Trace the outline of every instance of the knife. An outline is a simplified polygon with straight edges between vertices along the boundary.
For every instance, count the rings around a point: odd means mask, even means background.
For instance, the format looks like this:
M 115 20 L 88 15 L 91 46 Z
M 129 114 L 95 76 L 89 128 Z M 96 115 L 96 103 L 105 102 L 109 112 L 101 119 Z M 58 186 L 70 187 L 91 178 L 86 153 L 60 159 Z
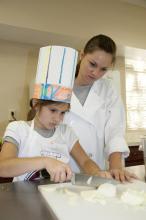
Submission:
M 95 176 L 79 173 L 74 173 L 71 179 L 71 183 L 74 185 L 79 185 L 92 187 L 96 187 L 96 188 L 100 185 L 106 183 L 108 183 L 116 185 L 120 183 L 120 182 L 113 179 L 104 178 L 104 177 Z

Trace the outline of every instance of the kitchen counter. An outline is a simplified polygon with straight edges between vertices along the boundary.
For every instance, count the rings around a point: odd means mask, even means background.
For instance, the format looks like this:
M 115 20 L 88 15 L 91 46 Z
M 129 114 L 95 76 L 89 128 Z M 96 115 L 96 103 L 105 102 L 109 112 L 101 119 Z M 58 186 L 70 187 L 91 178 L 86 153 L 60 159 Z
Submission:
M 135 205 L 133 206 L 125 202 L 128 200 L 128 196 L 124 203 L 121 199 L 121 194 L 125 192 L 131 192 L 131 196 L 129 197 L 134 203 L 135 199 L 134 196 L 136 191 L 139 196 L 142 192 L 146 192 L 146 184 L 142 181 L 138 180 L 134 180 L 130 183 L 120 184 L 117 185 L 117 192 L 115 197 L 110 197 L 110 198 L 98 195 L 94 192 L 94 188 L 91 188 L 82 186 L 72 185 L 71 183 L 67 183 L 48 185 L 43 186 L 43 185 L 39 186 L 39 189 L 43 197 L 56 216 L 61 220 L 90 220 L 88 219 L 95 220 L 99 219 L 102 220 L 124 220 L 122 219 L 129 220 L 145 220 L 146 216 L 146 203 L 139 205 Z M 132 173 L 136 168 L 136 172 L 140 171 L 139 177 L 144 178 L 144 166 L 140 166 L 137 170 L 137 167 L 132 167 Z M 125 168 L 128 169 L 130 168 Z
M 126 170 L 135 174 L 140 180 L 145 181 L 145 166 L 143 165 L 138 165 L 140 166 L 136 166 L 126 167 Z
M 3 220 L 10 220 L 8 219 L 15 220 L 19 219 L 24 220 L 34 220 L 32 219 L 39 220 L 56 220 L 56 218 L 51 211 L 46 204 L 46 203 L 40 194 L 38 190 L 38 185 L 45 184 L 49 184 L 50 182 L 48 179 L 36 182 L 22 182 L 8 183 L 0 184 L 0 219 Z
M 19 219 L 24 220 L 57 220 L 56 216 L 55 216 L 38 190 L 38 185 L 43 185 L 52 183 L 50 181 L 46 179 L 47 180 L 43 180 L 34 182 L 22 182 L 8 183 L 0 184 L 0 219 L 3 220 L 10 220 L 8 219 L 15 220 Z M 142 166 L 137 166 L 127 167 L 126 169 L 130 171 L 135 173 L 141 180 L 144 180 L 145 172 L 144 165 L 140 165 Z

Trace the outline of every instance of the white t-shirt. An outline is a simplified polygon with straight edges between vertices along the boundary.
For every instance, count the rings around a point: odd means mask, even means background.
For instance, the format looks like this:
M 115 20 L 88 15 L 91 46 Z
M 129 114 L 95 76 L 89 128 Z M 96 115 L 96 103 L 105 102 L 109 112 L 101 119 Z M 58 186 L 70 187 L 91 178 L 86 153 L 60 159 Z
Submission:
M 18 144 L 17 149 L 18 147 L 18 157 L 35 157 L 40 156 L 51 157 L 69 164 L 70 156 L 70 152 L 75 143 L 77 142 L 78 138 L 70 127 L 64 124 L 61 124 L 57 127 L 53 136 L 49 138 L 44 137 L 41 135 L 30 126 L 29 126 L 27 122 L 23 121 L 14 121 L 16 122 L 12 122 L 8 125 L 4 135 L 4 141 L 9 137 L 14 139 Z M 30 174 L 25 174 L 15 178 L 15 181 L 22 180 L 27 180 L 29 175 Z

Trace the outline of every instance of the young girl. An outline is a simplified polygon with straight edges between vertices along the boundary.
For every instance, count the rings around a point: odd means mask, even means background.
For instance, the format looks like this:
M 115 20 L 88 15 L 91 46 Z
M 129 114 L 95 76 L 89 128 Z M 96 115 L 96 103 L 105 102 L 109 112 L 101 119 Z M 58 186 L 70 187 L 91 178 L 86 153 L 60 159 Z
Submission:
M 106 177 L 110 177 L 109 172 L 100 171 L 99 167 L 89 158 L 79 144 L 78 139 L 74 132 L 66 125 L 61 123 L 63 119 L 64 115 L 69 109 L 69 104 L 60 102 L 41 100 L 33 100 L 34 105 L 34 109 L 36 113 L 34 120 L 27 122 L 23 121 L 19 121 L 11 122 L 8 126 L 5 133 L 4 138 L 4 142 L 0 156 L 0 176 L 4 177 L 8 177 L 18 176 L 13 180 L 33 180 L 34 175 L 37 171 L 45 168 L 50 175 L 52 181 L 58 182 L 62 182 L 71 179 L 72 172 L 68 164 L 69 163 L 70 155 L 74 158 L 81 168 L 83 172 L 90 174 L 102 176 Z
M 72 171 L 69 165 L 70 154 L 78 164 L 83 172 L 93 175 L 97 175 L 110 178 L 111 176 L 108 172 L 100 170 L 96 163 L 90 159 L 80 145 L 77 137 L 70 127 L 62 123 L 64 115 L 70 108 L 71 89 L 70 88 L 73 84 L 73 75 L 76 63 L 76 53 L 74 49 L 54 46 L 50 47 L 41 48 L 39 57 L 39 61 L 34 94 L 32 102 L 32 107 L 35 112 L 35 116 L 33 120 L 28 122 L 24 121 L 16 121 L 9 124 L 4 135 L 4 142 L 0 156 L 0 177 L 15 177 L 13 181 L 24 180 L 33 180 L 39 170 L 46 169 L 49 174 L 52 181 L 59 182 L 70 180 L 72 176 Z

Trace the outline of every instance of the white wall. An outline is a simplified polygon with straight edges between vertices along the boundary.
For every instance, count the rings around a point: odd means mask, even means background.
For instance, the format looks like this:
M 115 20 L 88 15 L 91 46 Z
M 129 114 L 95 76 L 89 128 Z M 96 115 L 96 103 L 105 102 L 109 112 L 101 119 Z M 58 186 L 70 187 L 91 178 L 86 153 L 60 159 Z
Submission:
M 35 73 L 38 53 L 38 49 L 36 49 L 31 46 L 22 44 L 3 41 L 0 41 L 0 137 L 1 137 L 8 122 L 8 119 L 9 109 L 13 109 L 16 110 L 16 117 L 19 119 L 24 119 L 26 118 L 26 114 L 28 110 L 29 86 L 30 79 Z
M 83 45 L 86 40 L 92 36 L 101 33 L 107 34 L 114 38 L 119 45 L 128 46 L 146 49 L 146 30 L 145 26 L 146 16 L 146 8 L 127 3 L 121 0 L 56 0 L 5 0 L 0 2 L 0 38 L 17 40 L 18 41 L 20 40 L 24 42 L 35 43 L 42 45 L 53 42 L 61 44 L 61 43 L 79 48 Z

